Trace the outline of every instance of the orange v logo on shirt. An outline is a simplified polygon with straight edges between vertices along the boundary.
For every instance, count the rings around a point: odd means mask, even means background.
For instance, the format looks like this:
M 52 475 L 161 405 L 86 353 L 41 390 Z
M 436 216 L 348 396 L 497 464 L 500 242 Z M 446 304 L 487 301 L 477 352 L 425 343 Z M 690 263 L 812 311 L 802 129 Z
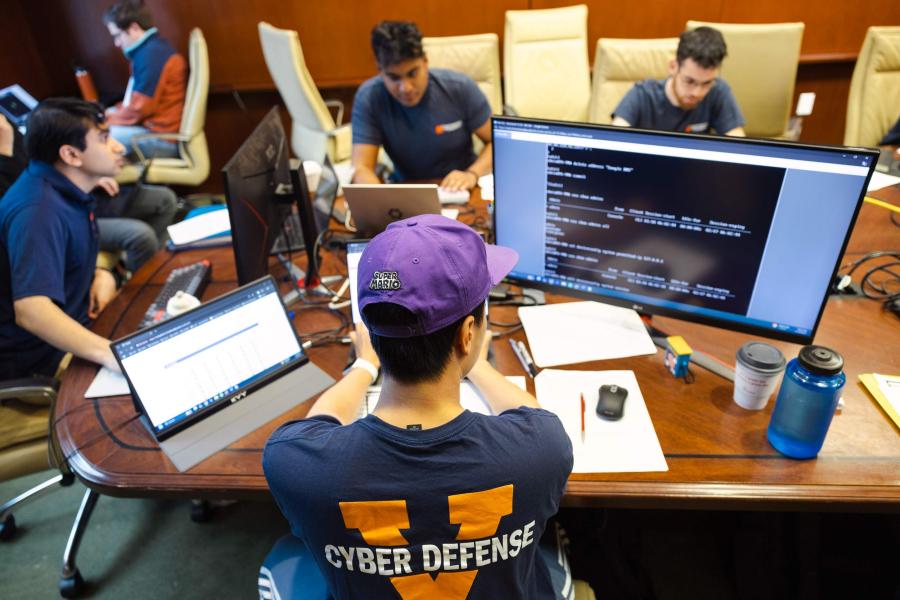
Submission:
M 449 523 L 460 525 L 457 541 L 482 539 L 496 534 L 501 518 L 512 513 L 513 484 L 487 490 L 448 496 Z M 410 528 L 409 519 L 405 500 L 382 501 L 340 502 L 340 509 L 347 529 L 358 529 L 366 543 L 375 546 L 405 546 L 409 544 L 400 531 Z M 477 574 L 477 569 L 454 572 L 441 572 L 435 579 L 428 573 L 391 577 L 391 582 L 403 600 L 421 600 L 437 598 L 454 600 L 466 598 Z

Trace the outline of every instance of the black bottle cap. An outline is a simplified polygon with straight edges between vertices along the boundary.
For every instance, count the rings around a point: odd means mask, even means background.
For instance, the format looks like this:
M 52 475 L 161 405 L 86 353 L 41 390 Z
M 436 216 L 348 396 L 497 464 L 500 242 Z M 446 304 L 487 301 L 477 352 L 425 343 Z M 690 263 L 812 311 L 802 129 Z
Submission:
M 799 364 L 812 373 L 818 375 L 830 376 L 841 372 L 843 367 L 844 361 L 842 357 L 839 353 L 824 346 L 810 345 L 802 347 L 798 356 Z

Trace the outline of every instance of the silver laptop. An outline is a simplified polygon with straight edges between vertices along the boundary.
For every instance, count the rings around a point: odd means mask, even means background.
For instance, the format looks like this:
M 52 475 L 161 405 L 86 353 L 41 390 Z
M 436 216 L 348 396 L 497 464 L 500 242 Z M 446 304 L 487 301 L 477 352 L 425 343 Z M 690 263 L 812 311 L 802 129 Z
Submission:
M 328 387 L 335 381 L 308 360 L 286 313 L 274 280 L 268 275 L 183 314 L 113 342 L 111 346 L 131 389 L 135 404 L 144 422 L 178 470 L 183 472 Z
M 358 232 L 367 237 L 371 237 L 382 231 L 392 222 L 423 214 L 441 214 L 441 202 L 438 185 L 434 184 L 346 184 L 341 187 Z

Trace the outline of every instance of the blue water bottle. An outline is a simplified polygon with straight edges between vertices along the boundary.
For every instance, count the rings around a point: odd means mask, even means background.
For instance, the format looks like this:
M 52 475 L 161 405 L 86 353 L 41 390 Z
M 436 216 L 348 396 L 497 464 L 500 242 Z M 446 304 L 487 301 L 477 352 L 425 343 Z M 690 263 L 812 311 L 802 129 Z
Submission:
M 791 360 L 787 366 L 767 431 L 767 439 L 779 452 L 793 458 L 803 459 L 815 457 L 822 446 L 847 378 L 842 371 L 843 359 L 839 353 L 823 346 L 810 345 L 802 348 L 797 358 Z

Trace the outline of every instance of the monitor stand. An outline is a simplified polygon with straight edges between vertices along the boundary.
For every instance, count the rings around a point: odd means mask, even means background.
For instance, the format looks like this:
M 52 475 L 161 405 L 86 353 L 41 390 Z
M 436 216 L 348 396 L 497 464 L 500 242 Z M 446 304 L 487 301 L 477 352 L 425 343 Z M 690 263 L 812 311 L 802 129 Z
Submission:
M 317 296 L 330 297 L 335 294 L 324 285 L 327 284 L 332 284 L 340 282 L 345 277 L 341 275 L 336 275 L 326 276 L 315 282 L 307 282 L 305 278 L 306 274 L 298 266 L 291 262 L 282 254 L 278 254 L 277 257 L 279 261 L 286 269 L 290 278 L 294 282 L 305 281 L 303 286 L 295 285 L 294 289 L 287 293 L 282 295 L 281 299 L 286 307 L 301 301 L 310 296 Z
M 697 350 L 692 347 L 692 353 L 690 358 L 690 362 L 711 372 L 729 381 L 733 382 L 735 377 L 734 368 L 729 366 L 701 351 Z M 671 335 L 658 329 L 651 323 L 652 316 L 641 315 L 645 323 L 647 330 L 656 346 L 664 350 L 667 348 L 666 338 Z

